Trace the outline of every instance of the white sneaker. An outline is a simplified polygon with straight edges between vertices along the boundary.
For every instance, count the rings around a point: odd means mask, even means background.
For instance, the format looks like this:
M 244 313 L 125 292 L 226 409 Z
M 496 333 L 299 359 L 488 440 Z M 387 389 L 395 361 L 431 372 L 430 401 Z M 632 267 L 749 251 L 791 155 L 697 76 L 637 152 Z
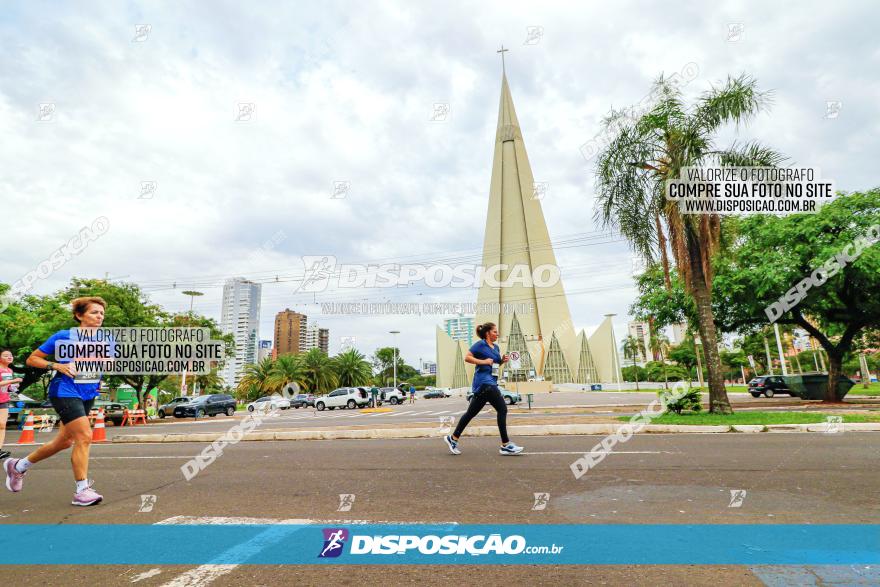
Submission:
M 457 455 L 462 454 L 458 446 L 458 442 L 451 437 L 451 435 L 447 435 L 443 438 L 452 454 Z
M 499 451 L 501 455 L 515 455 L 523 452 L 524 448 L 513 443 L 514 442 L 509 442 L 505 446 L 501 447 Z

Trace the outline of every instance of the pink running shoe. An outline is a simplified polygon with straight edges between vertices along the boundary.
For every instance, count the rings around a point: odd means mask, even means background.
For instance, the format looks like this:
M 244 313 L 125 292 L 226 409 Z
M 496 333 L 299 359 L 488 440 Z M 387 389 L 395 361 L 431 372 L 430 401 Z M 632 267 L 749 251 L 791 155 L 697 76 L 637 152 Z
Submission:
M 102 501 L 103 497 L 92 489 L 93 481 L 90 481 L 88 487 L 74 495 L 74 499 L 71 503 L 76 506 L 89 506 L 94 505 Z
M 20 459 L 13 459 L 9 458 L 4 463 L 4 467 L 6 474 L 6 488 L 12 492 L 19 492 L 22 490 L 23 482 L 23 478 L 26 473 L 20 473 L 14 469 Z

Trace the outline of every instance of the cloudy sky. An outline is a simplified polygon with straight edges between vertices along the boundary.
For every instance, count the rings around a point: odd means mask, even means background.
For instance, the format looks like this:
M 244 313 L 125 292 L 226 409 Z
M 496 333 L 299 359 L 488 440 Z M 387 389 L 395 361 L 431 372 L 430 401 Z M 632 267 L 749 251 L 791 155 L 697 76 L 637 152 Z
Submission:
M 593 163 L 580 152 L 610 108 L 638 103 L 660 73 L 686 76 L 685 92 L 692 97 L 731 74 L 749 73 L 775 95 L 772 111 L 739 131 L 739 137 L 761 139 L 789 156 L 793 164 L 818 167 L 843 190 L 879 186 L 876 158 L 880 148 L 880 51 L 876 29 L 880 11 L 873 3 L 765 2 L 680 3 L 392 2 L 322 2 L 293 3 L 189 2 L 88 2 L 74 6 L 51 2 L 5 2 L 0 17 L 0 125 L 3 172 L 0 178 L 6 251 L 0 281 L 14 283 L 96 217 L 107 216 L 111 230 L 33 288 L 38 294 L 58 290 L 73 276 L 112 278 L 140 283 L 152 300 L 175 312 L 188 309 L 185 288 L 203 290 L 195 310 L 218 319 L 223 279 L 235 275 L 263 280 L 261 338 L 271 338 L 273 315 L 288 306 L 331 328 L 331 353 L 350 335 L 365 354 L 392 341 L 387 331 L 397 329 L 404 358 L 411 364 L 434 357 L 434 327 L 444 316 L 345 317 L 321 314 L 320 301 L 474 302 L 475 291 L 404 288 L 296 293 L 304 255 L 333 255 L 340 262 L 417 262 L 440 258 L 471 259 L 481 251 L 500 84 L 499 45 L 505 45 L 508 77 L 536 181 L 546 184 L 543 206 L 576 326 L 592 331 L 605 313 L 616 312 L 621 337 L 633 297 L 631 257 L 626 243 L 603 238 L 593 220 Z M 348 186 L 342 197 L 333 197 L 338 182 Z M 437 115 L 436 104 L 449 105 L 446 117 Z

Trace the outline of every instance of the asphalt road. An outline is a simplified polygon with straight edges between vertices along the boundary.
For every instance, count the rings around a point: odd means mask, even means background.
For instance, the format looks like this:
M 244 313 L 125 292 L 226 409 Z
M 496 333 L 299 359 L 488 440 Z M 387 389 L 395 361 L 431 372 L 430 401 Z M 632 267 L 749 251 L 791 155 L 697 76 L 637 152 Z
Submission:
M 532 437 L 522 440 L 528 452 L 516 458 L 497 455 L 497 442 L 489 438 L 464 439 L 462 456 L 451 456 L 438 439 L 287 442 L 245 442 L 227 448 L 224 455 L 187 483 L 179 468 L 205 446 L 200 444 L 94 446 L 90 475 L 106 499 L 100 506 L 79 509 L 69 505 L 73 486 L 67 458 L 60 456 L 37 465 L 27 477 L 24 493 L 0 493 L 0 523 L 155 523 L 173 521 L 229 523 L 245 519 L 268 522 L 289 519 L 481 523 L 763 523 L 880 523 L 880 505 L 876 499 L 880 452 L 880 432 L 834 434 L 690 435 L 637 435 L 580 480 L 573 477 L 569 464 L 599 441 L 599 437 Z M 731 566 L 421 567 L 296 567 L 247 565 L 227 568 L 179 567 L 3 567 L 4 581 L 17 585 L 44 584 L 53 580 L 74 585 L 117 584 L 164 585 L 389 584 L 508 583 L 514 585 L 558 584 L 657 585 L 774 585 L 831 584 L 828 573 L 844 578 L 841 585 L 878 584 L 877 569 Z M 339 512 L 339 494 L 355 494 L 351 512 Z M 535 493 L 549 493 L 549 502 L 544 510 L 533 510 Z M 740 507 L 730 507 L 732 489 L 747 491 Z M 157 496 L 151 512 L 140 512 L 143 494 Z
M 439 424 L 450 417 L 456 420 L 466 409 L 467 403 L 462 396 L 442 399 L 418 400 L 414 403 L 382 407 L 392 409 L 387 413 L 366 413 L 361 410 L 336 409 L 319 412 L 312 408 L 283 410 L 275 417 L 262 423 L 259 429 L 264 431 L 309 428 L 331 428 L 358 425 L 385 427 L 399 423 L 420 423 Z M 655 398 L 654 393 L 620 392 L 559 392 L 550 394 L 536 394 L 531 411 L 524 402 L 511 408 L 510 414 L 518 418 L 541 417 L 546 415 L 545 410 L 551 408 L 556 415 L 575 414 L 584 417 L 608 417 L 633 414 Z M 198 432 L 225 432 L 247 412 L 239 412 L 232 419 L 224 415 L 214 417 L 178 419 L 172 417 L 153 421 L 149 425 L 121 428 L 108 424 L 106 429 L 107 437 L 111 439 L 117 434 L 168 434 Z M 738 409 L 786 409 L 810 407 L 812 403 L 790 398 L 752 398 L 746 393 L 731 393 L 731 399 Z M 478 421 L 494 422 L 496 416 L 490 405 L 478 417 Z M 43 443 L 52 439 L 54 432 L 37 432 L 36 442 Z M 18 431 L 10 427 L 7 433 L 7 443 L 14 443 L 18 438 Z M 634 406 L 629 410 L 621 410 L 620 406 Z

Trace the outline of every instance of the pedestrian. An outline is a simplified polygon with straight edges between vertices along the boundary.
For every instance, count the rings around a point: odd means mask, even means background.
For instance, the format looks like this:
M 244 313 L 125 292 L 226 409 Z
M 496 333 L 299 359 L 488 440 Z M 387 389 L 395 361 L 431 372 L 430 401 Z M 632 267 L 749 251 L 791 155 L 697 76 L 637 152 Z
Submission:
M 461 454 L 459 447 L 459 438 L 468 424 L 482 409 L 489 402 L 497 412 L 497 423 L 501 439 L 500 455 L 513 455 L 521 453 L 524 449 L 509 440 L 506 427 L 507 407 L 497 383 L 500 366 L 507 362 L 509 358 L 507 354 L 502 357 L 497 345 L 499 335 L 497 327 L 494 323 L 489 322 L 477 326 L 476 333 L 480 339 L 469 349 L 464 361 L 476 365 L 472 385 L 473 394 L 466 412 L 461 417 L 453 433 L 443 438 L 452 454 Z
M 3 450 L 6 428 L 8 417 L 8 410 L 10 398 L 10 394 L 16 392 L 19 384 L 23 380 L 20 378 L 16 378 L 10 366 L 14 359 L 12 352 L 8 349 L 3 349 L 0 352 L 0 460 L 4 459 L 10 456 L 10 452 Z
M 377 399 L 379 392 L 378 388 L 374 385 L 373 385 L 370 390 L 372 407 L 374 408 L 377 407 Z
M 415 401 L 415 396 L 416 390 L 414 385 L 410 385 L 409 392 L 409 396 L 410 402 L 408 403 L 413 404 Z
M 88 416 L 100 388 L 100 374 L 94 379 L 77 383 L 75 367 L 70 358 L 60 358 L 55 362 L 47 359 L 50 355 L 54 357 L 57 341 L 71 340 L 70 330 L 59 330 L 31 353 L 26 362 L 28 366 L 54 371 L 48 390 L 49 399 L 61 422 L 57 436 L 50 442 L 43 445 L 23 459 L 9 459 L 4 463 L 7 490 L 19 493 L 22 489 L 24 476 L 33 465 L 62 451 L 72 447 L 71 463 L 76 487 L 72 505 L 89 506 L 101 502 L 103 497 L 92 488 L 92 482 L 87 478 L 92 434 Z M 73 317 L 80 328 L 99 328 L 103 323 L 107 304 L 101 297 L 82 297 L 71 301 Z

